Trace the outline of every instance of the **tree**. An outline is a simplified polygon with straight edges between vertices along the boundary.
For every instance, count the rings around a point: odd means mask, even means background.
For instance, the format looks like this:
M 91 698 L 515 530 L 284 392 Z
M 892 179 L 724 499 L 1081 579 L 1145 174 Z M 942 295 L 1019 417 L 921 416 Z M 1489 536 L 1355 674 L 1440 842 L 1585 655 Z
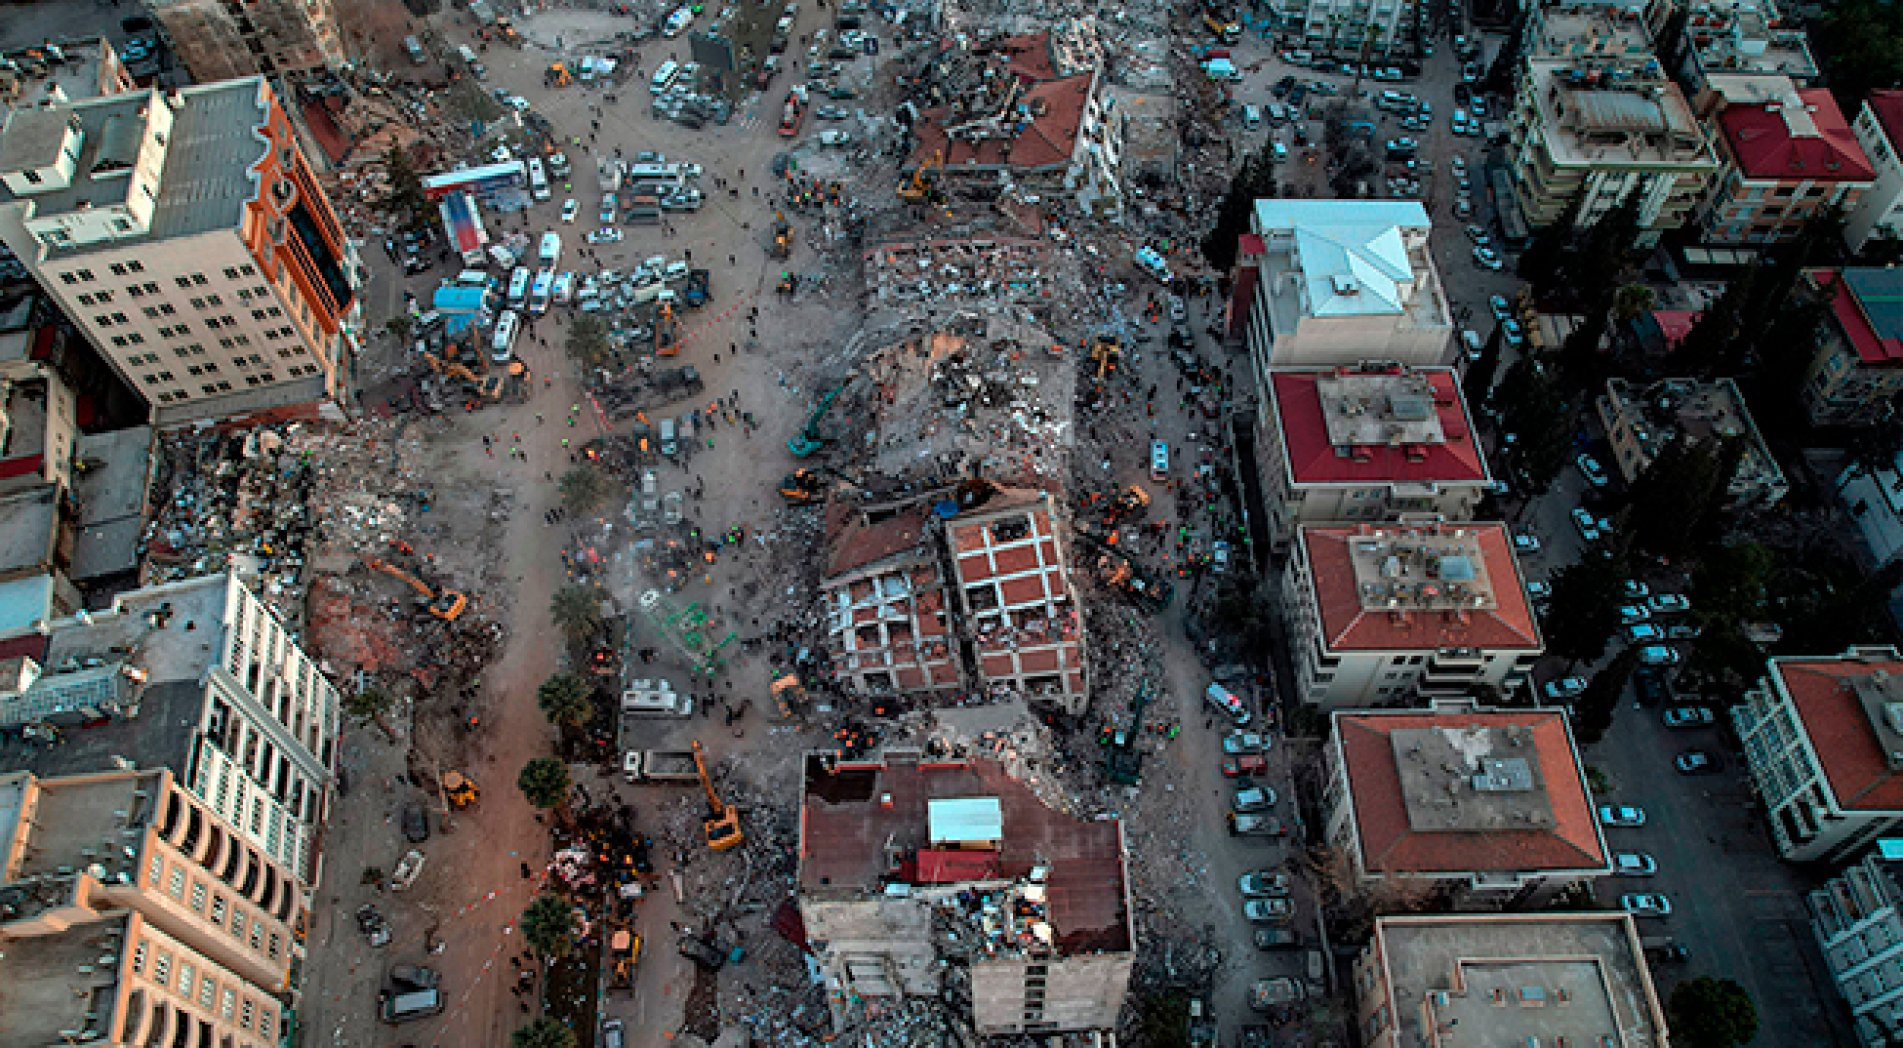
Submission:
M 574 946 L 575 920 L 573 904 L 560 895 L 546 893 L 536 896 L 521 916 L 520 925 L 524 940 L 541 957 L 562 957 Z
M 585 680 L 572 673 L 558 673 L 548 678 L 537 688 L 537 704 L 550 722 L 558 727 L 580 727 L 588 723 L 594 713 L 592 690 Z
M 570 781 L 566 765 L 559 760 L 549 757 L 537 757 L 526 762 L 518 776 L 518 787 L 532 806 L 544 810 L 560 807 L 566 803 L 570 787 Z
M 1574 662 L 1595 660 L 1603 654 L 1609 639 L 1618 626 L 1622 575 L 1613 562 L 1589 553 L 1584 559 L 1561 570 L 1551 580 L 1550 612 L 1544 625 L 1548 653 L 1560 656 Z
M 536 1019 L 529 1025 L 518 1029 L 511 1035 L 511 1048 L 576 1048 L 577 1039 L 573 1031 L 551 1017 L 544 1016 Z
M 1733 980 L 1703 976 L 1681 983 L 1671 996 L 1668 1007 L 1670 1029 L 1675 1042 L 1688 1048 L 1731 1048 L 1749 1043 L 1758 1031 L 1759 1021 L 1754 1003 L 1742 986 Z
M 395 229 L 409 233 L 421 232 L 428 227 L 434 212 L 430 205 L 419 175 L 406 152 L 393 145 L 385 154 L 384 167 L 388 185 L 386 193 L 378 203 L 378 208 L 391 218 Z
M 555 591 L 551 598 L 550 614 L 555 625 L 571 643 L 581 643 L 594 637 L 602 622 L 599 594 L 594 589 L 580 584 L 567 584 Z
M 1201 241 L 1201 249 L 1211 268 L 1220 273 L 1227 273 L 1234 267 L 1238 251 L 1238 238 L 1247 231 L 1256 200 L 1277 195 L 1273 161 L 1266 145 L 1247 156 L 1230 183 L 1229 191 L 1218 211 L 1214 225 Z
M 1627 646 L 1616 654 L 1608 664 L 1589 679 L 1586 690 L 1574 701 L 1575 732 L 1580 742 L 1590 744 L 1599 741 L 1610 727 L 1619 701 L 1636 665 L 1636 649 Z
M 1547 488 L 1563 466 L 1571 447 L 1572 411 L 1555 382 L 1538 361 L 1529 356 L 1522 356 L 1507 372 L 1495 389 L 1493 402 L 1502 407 L 1502 424 L 1506 431 L 1514 435 L 1510 458 L 1527 497 L 1537 496 Z
M 1726 506 L 1728 479 L 1734 474 L 1740 449 L 1737 442 L 1723 438 L 1700 440 L 1680 434 L 1671 439 L 1642 471 L 1629 490 L 1628 505 L 1632 539 L 1639 548 L 1657 555 L 1676 558 L 1689 550 L 1712 514 Z
M 1575 227 L 1584 204 L 1585 190 L 1581 189 L 1572 196 L 1555 220 L 1537 231 L 1533 240 L 1519 258 L 1518 274 L 1531 285 L 1536 298 L 1546 298 L 1566 284 L 1572 256 Z
M 1480 357 L 1471 364 L 1462 380 L 1464 394 L 1469 413 L 1477 418 L 1482 414 L 1481 409 L 1489 400 L 1500 362 L 1504 338 L 1501 326 L 1496 323 L 1489 337 L 1483 346 Z
M 1675 356 L 1700 375 L 1733 374 L 1742 369 L 1745 348 L 1739 338 L 1743 306 L 1755 292 L 1761 269 L 1761 263 L 1752 266 L 1727 283 L 1723 292 L 1700 313 L 1678 346 Z
M 586 515 L 598 507 L 608 495 L 610 486 L 607 478 L 598 470 L 586 464 L 573 467 L 565 472 L 559 483 L 563 505 L 571 512 L 577 515 Z
M 345 698 L 343 704 L 344 712 L 362 722 L 374 721 L 383 716 L 392 706 L 393 698 L 386 692 L 376 688 L 365 688 Z
M 580 363 L 591 368 L 602 367 L 610 357 L 607 325 L 595 315 L 584 314 L 571 321 L 565 345 L 570 356 Z
M 1611 310 L 1613 319 L 1622 324 L 1628 323 L 1653 309 L 1656 302 L 1656 294 L 1653 288 L 1643 283 L 1629 283 L 1620 287 L 1614 292 Z
M 1854 112 L 1872 89 L 1889 87 L 1903 81 L 1903 6 L 1886 0 L 1839 0 L 1827 6 L 1824 18 L 1812 27 L 1813 38 L 1824 62 L 1832 88 L 1845 112 Z

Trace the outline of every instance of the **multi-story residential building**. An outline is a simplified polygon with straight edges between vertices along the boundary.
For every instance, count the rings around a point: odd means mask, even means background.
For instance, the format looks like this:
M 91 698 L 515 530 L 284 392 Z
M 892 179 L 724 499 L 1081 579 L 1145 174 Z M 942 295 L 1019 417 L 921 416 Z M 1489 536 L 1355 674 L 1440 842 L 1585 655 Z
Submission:
M 1456 377 L 1451 368 L 1411 368 L 1400 365 L 1373 364 L 1329 369 L 1271 368 L 1259 423 L 1258 448 L 1269 534 L 1278 546 L 1288 542 L 1297 524 L 1391 520 L 1405 513 L 1428 513 L 1450 520 L 1468 520 L 1493 483 Z
M 18 921 L 0 926 L 0 986 L 4 986 L 7 1007 L 0 1010 L 0 1043 L 21 1048 L 62 1048 L 73 1045 L 131 1048 L 159 1045 L 217 1045 L 221 1048 L 267 1048 L 282 1043 L 290 1022 L 281 1003 L 265 990 L 164 931 L 138 910 L 60 914 L 73 920 Z
M 1833 981 L 1851 1010 L 1858 1040 L 1864 1048 L 1888 1048 L 1903 1041 L 1903 904 L 1903 840 L 1881 839 L 1864 859 L 1808 894 L 1812 926 Z
M 1450 1044 L 1449 1035 L 1457 1029 L 1460 1044 L 1639 1048 L 1668 1044 L 1668 1029 L 1633 919 L 1623 913 L 1580 913 L 1414 915 L 1377 917 L 1371 940 L 1355 963 L 1356 1014 L 1353 1021 L 1365 1048 L 1406 1048 Z
M 243 839 L 237 830 L 182 788 L 170 768 L 108 771 L 43 779 L 23 771 L 0 777 L 0 809 L 15 817 L 0 821 L 0 892 L 17 900 L 0 919 L 0 940 L 20 921 L 45 926 L 80 924 L 113 910 L 135 910 L 161 931 L 269 993 L 285 989 L 294 954 L 301 952 L 306 911 L 294 874 Z
M 938 998 L 953 977 L 971 1000 L 971 1024 L 980 1036 L 1114 1029 L 1134 965 L 1134 940 L 1123 834 L 1119 819 L 1075 816 L 1053 809 L 991 759 L 928 759 L 918 752 L 891 752 L 851 762 L 816 753 L 804 759 L 797 894 L 801 918 L 838 1021 L 895 996 Z
M 1700 204 L 1721 167 L 1718 156 L 1677 85 L 1668 78 L 1649 51 L 1638 57 L 1529 58 L 1524 64 L 1517 91 L 1511 131 L 1511 164 L 1516 201 L 1530 226 L 1544 227 L 1560 219 L 1583 192 L 1577 224 L 1590 225 L 1634 193 L 1639 210 L 1640 243 L 1654 244 L 1663 232 L 1683 226 Z
M 1647 22 L 1648 4 L 1643 0 L 1555 0 L 1526 7 L 1520 54 L 1525 58 L 1550 58 L 1604 62 L 1623 61 L 1635 69 L 1657 61 L 1652 30 Z
M 1874 242 L 1903 240 L 1903 151 L 1903 89 L 1876 89 L 1869 94 L 1852 125 L 1853 133 L 1875 172 L 1874 182 L 1855 209 L 1845 217 L 1845 241 L 1852 251 L 1860 251 Z
M 1417 889 L 1479 906 L 1543 905 L 1569 886 L 1610 872 L 1609 853 L 1594 814 L 1593 802 L 1564 711 L 1486 709 L 1470 701 L 1434 702 L 1427 711 L 1336 712 L 1327 751 L 1326 839 L 1346 860 L 1363 890 Z
M 1306 47 L 1329 55 L 1358 56 L 1364 53 L 1371 57 L 1383 57 L 1404 52 L 1412 47 L 1414 34 L 1410 21 L 1414 8 L 1401 0 L 1271 0 L 1277 23 L 1291 33 L 1300 35 Z
M 154 0 L 149 7 L 165 28 L 178 57 L 198 82 L 206 83 L 261 74 L 268 76 L 315 71 L 343 66 L 346 56 L 331 0 L 263 0 L 237 5 L 214 0 Z
M 942 534 L 927 507 L 917 505 L 876 523 L 841 501 L 828 505 L 828 559 L 821 587 L 833 667 L 842 685 L 863 695 L 949 695 L 966 688 L 953 609 L 948 608 L 943 569 Z
M 346 401 L 357 332 L 357 263 L 338 220 L 297 144 L 290 121 L 266 79 L 255 77 L 169 91 L 137 91 L 10 113 L 0 132 L 0 238 L 126 383 L 146 398 L 160 424 L 298 406 L 338 406 Z
M 1249 233 L 1242 237 L 1230 310 L 1235 322 L 1246 316 L 1246 334 L 1259 386 L 1265 387 L 1270 366 L 1330 366 L 1388 360 L 1411 365 L 1437 365 L 1447 362 L 1453 327 L 1448 299 L 1427 244 L 1431 225 L 1424 206 L 1415 201 L 1268 199 L 1256 201 Z
M 979 686 L 994 694 L 1011 693 L 1076 715 L 1086 707 L 1089 695 L 1084 624 L 1070 587 L 1062 526 L 1055 501 L 1045 491 L 1001 488 L 947 522 L 945 540 L 949 548 L 960 613 L 974 649 Z
M 27 108 L 115 94 L 133 89 L 135 80 L 110 43 L 101 36 L 54 43 L 49 41 L 39 46 L 0 54 L 0 118 L 13 108 Z
M 1701 218 L 1707 242 L 1742 245 L 1775 243 L 1795 237 L 1813 217 L 1835 210 L 1854 212 L 1873 183 L 1876 173 L 1828 89 L 1792 89 L 1771 102 L 1729 102 L 1714 117 L 1720 131 L 1716 140 L 1724 166 Z
M 35 361 L 9 361 L 0 363 L 0 493 L 10 493 L 48 484 L 66 491 L 72 487 L 74 456 L 78 441 L 77 406 L 74 394 L 55 371 Z
M 1396 705 L 1420 700 L 1467 697 L 1483 686 L 1508 694 L 1521 687 L 1544 647 L 1506 527 L 1497 523 L 1453 523 L 1405 518 L 1389 525 L 1299 526 L 1282 579 L 1282 595 L 1299 698 L 1307 704 L 1330 707 Z
M 1773 841 L 1783 859 L 1801 862 L 1840 863 L 1903 826 L 1903 657 L 1892 647 L 1854 647 L 1836 657 L 1780 657 L 1769 660 L 1768 673 L 1728 714 L 1742 743 L 1753 784 L 1771 825 Z
M 1679 74 L 1696 96 L 1706 90 L 1714 77 L 1763 76 L 1787 78 L 1800 86 L 1815 82 L 1820 70 L 1809 48 L 1807 35 L 1797 20 L 1784 18 L 1774 0 L 1703 0 L 1687 5 L 1683 40 L 1675 42 L 1683 56 Z
M 307 893 L 319 881 L 318 835 L 330 802 L 341 697 L 262 601 L 234 576 L 225 573 L 121 593 L 107 610 L 87 612 L 0 640 L 0 654 L 8 658 L 0 698 L 0 766 L 50 777 L 109 769 L 118 760 L 174 770 L 179 784 L 234 829 L 242 842 L 284 867 Z
M 1751 418 L 1739 387 L 1733 380 L 1664 379 L 1642 387 L 1616 377 L 1607 382 L 1607 392 L 1596 399 L 1596 411 L 1611 446 L 1614 463 L 1628 484 L 1638 478 L 1675 438 L 1691 441 L 1738 440 L 1743 450 L 1726 488 L 1732 506 L 1769 505 L 1780 501 L 1789 491 L 1789 483 Z
M 1830 315 L 1819 328 L 1817 350 L 1802 389 L 1802 399 L 1813 424 L 1864 426 L 1878 423 L 1889 417 L 1896 397 L 1903 392 L 1903 273 L 1886 267 L 1852 267 L 1806 271 L 1805 278 L 1810 293 L 1829 297 Z

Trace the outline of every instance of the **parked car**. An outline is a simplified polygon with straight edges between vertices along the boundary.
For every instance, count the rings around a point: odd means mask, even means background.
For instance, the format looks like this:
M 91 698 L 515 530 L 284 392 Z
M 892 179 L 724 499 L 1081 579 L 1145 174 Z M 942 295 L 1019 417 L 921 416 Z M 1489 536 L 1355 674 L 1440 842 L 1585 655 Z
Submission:
M 1231 797 L 1231 806 L 1234 811 L 1240 813 L 1263 811 L 1273 806 L 1277 798 L 1275 791 L 1268 786 L 1257 786 L 1237 790 Z
M 1503 339 L 1507 345 L 1516 349 L 1524 345 L 1524 330 L 1517 320 L 1510 317 L 1501 320 L 1500 325 Z
M 1264 870 L 1243 873 L 1238 880 L 1239 891 L 1245 897 L 1251 898 L 1272 897 L 1287 897 L 1291 892 L 1288 874 Z
M 1271 747 L 1268 737 L 1252 732 L 1232 732 L 1224 737 L 1222 745 L 1225 754 L 1234 755 L 1260 755 Z
M 1279 927 L 1265 927 L 1254 929 L 1253 938 L 1256 948 L 1261 950 L 1298 948 L 1301 942 L 1299 934 L 1291 929 Z
M 1666 917 L 1672 913 L 1671 903 L 1666 896 L 1656 893 L 1629 893 L 1621 896 L 1620 903 L 1625 912 L 1635 917 Z
M 1613 857 L 1613 874 L 1621 876 L 1632 876 L 1636 877 L 1651 876 L 1656 873 L 1657 863 L 1650 854 L 1641 852 L 1616 852 Z
M 1635 696 L 1642 705 L 1651 706 L 1659 705 L 1671 699 L 1671 691 L 1669 683 L 1660 669 L 1652 667 L 1640 667 L 1633 672 L 1633 685 Z
M 585 240 L 592 245 L 615 243 L 622 242 L 624 234 L 622 230 L 617 227 L 605 226 L 587 234 Z
M 1639 658 L 1642 664 L 1648 666 L 1665 666 L 1676 665 L 1682 661 L 1682 657 L 1678 650 L 1668 645 L 1649 645 L 1639 649 Z
M 400 964 L 392 967 L 389 972 L 389 980 L 398 986 L 414 990 L 433 989 L 439 985 L 439 973 L 431 968 L 416 965 Z
M 1566 701 L 1577 697 L 1585 692 L 1589 683 L 1584 677 L 1571 676 L 1547 682 L 1542 686 L 1542 694 L 1550 701 Z
M 1489 297 L 1489 307 L 1492 315 L 1496 322 L 1503 322 L 1513 317 L 1512 309 L 1507 299 L 1500 295 L 1494 295 Z
M 1643 605 L 1623 605 L 1618 608 L 1621 625 L 1630 625 L 1647 621 L 1651 616 L 1650 611 Z
M 1550 584 L 1543 581 L 1535 580 L 1527 582 L 1526 589 L 1529 597 L 1536 601 L 1543 601 L 1549 599 L 1552 592 Z
M 1230 834 L 1240 836 L 1258 836 L 1277 837 L 1286 836 L 1288 832 L 1286 825 L 1279 819 L 1272 816 L 1261 814 L 1241 814 L 1231 812 L 1227 813 Z
M 1592 488 L 1604 488 L 1609 485 L 1610 479 L 1604 468 L 1591 456 L 1587 454 L 1579 454 L 1575 460 L 1575 464 Z
M 851 134 L 843 130 L 829 129 L 820 132 L 818 137 L 821 144 L 826 146 L 843 147 L 852 141 Z
M 1714 773 L 1722 769 L 1722 760 L 1717 754 L 1702 750 L 1692 749 L 1681 752 L 1674 757 L 1674 766 L 1679 773 L 1687 775 L 1702 775 Z
M 1292 903 L 1286 898 L 1263 898 L 1246 900 L 1242 908 L 1245 919 L 1255 923 L 1286 923 L 1293 917 Z
M 849 113 L 844 107 L 828 104 L 820 107 L 815 111 L 815 115 L 818 119 L 832 121 L 836 121 L 848 119 Z
M 580 210 L 579 202 L 573 198 L 569 198 L 564 201 L 561 212 L 561 222 L 568 224 L 575 222 Z
M 1516 552 L 1523 553 L 1537 553 L 1541 548 L 1541 543 L 1537 536 L 1526 533 L 1518 533 L 1513 536 L 1513 541 Z
M 1679 594 L 1657 594 L 1649 597 L 1646 602 L 1648 607 L 1656 614 L 1677 614 L 1686 612 L 1690 610 L 1689 600 L 1684 596 Z
M 1684 640 L 1695 640 L 1702 636 L 1703 630 L 1701 626 L 1694 624 L 1675 624 L 1667 627 L 1667 638 L 1675 641 Z
M 402 810 L 401 817 L 402 832 L 407 840 L 412 843 L 422 843 L 430 838 L 430 830 L 428 816 L 422 806 L 417 804 L 406 804 Z
M 1650 592 L 1649 586 L 1642 581 L 1627 579 L 1622 582 L 1622 593 L 1627 600 L 1641 600 L 1648 596 Z
M 1601 537 L 1597 520 L 1591 512 L 1581 507 L 1575 507 L 1569 515 L 1582 540 L 1590 543 L 1598 541 Z
M 1267 770 L 1266 758 L 1258 754 L 1245 754 L 1225 758 L 1220 766 L 1223 776 L 1232 778 L 1247 777 L 1264 774 Z
M 1661 716 L 1662 723 L 1669 728 L 1689 728 L 1709 726 L 1715 722 L 1714 712 L 1708 707 L 1702 706 L 1677 706 L 1665 710 Z
M 1646 825 L 1646 814 L 1642 808 L 1634 805 L 1601 805 L 1598 810 L 1599 819 L 1602 825 L 1610 827 L 1633 828 Z
M 1626 637 L 1629 642 L 1636 644 L 1664 640 L 1664 631 L 1659 627 L 1650 623 L 1642 622 L 1625 626 L 1624 631 Z
M 1504 263 L 1500 255 L 1488 246 L 1480 245 L 1472 248 L 1472 256 L 1475 264 L 1482 268 L 1497 272 L 1503 270 Z

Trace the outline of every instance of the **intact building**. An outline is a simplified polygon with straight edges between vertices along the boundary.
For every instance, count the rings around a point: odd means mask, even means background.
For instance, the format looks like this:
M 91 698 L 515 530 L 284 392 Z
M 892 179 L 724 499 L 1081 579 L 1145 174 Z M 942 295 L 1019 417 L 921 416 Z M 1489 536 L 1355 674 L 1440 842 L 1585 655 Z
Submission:
M 1894 835 L 1903 823 L 1903 693 L 1903 657 L 1890 647 L 1854 647 L 1838 657 L 1784 657 L 1769 659 L 1768 674 L 1728 712 L 1745 751 L 1747 767 L 1771 825 L 1773 841 L 1782 857 L 1792 861 L 1837 863 L 1859 853 L 1879 837 Z
M 261 74 L 269 76 L 342 67 L 346 58 L 331 0 L 257 0 L 239 5 L 215 0 L 152 0 L 149 7 L 166 29 L 175 52 L 196 81 L 206 83 Z
M 1395 705 L 1442 698 L 1465 698 L 1484 686 L 1508 694 L 1521 687 L 1544 647 L 1506 527 L 1498 523 L 1452 523 L 1406 519 L 1392 524 L 1341 526 L 1300 525 L 1281 581 L 1298 693 L 1304 703 L 1329 707 Z
M 1831 311 L 1818 332 L 1818 347 L 1802 391 L 1802 399 L 1813 424 L 1871 425 L 1888 418 L 1898 393 L 1903 393 L 1903 273 L 1883 267 L 1852 267 L 1843 269 L 1811 270 L 1804 275 L 1811 293 L 1829 297 Z
M 1807 35 L 1798 20 L 1784 18 L 1774 0 L 1721 0 L 1687 5 L 1680 74 L 1696 93 L 1704 92 L 1713 78 L 1748 76 L 1784 77 L 1802 86 L 1816 81 L 1820 70 L 1809 48 Z
M 1249 235 L 1243 236 L 1232 313 L 1247 316 L 1247 338 L 1260 386 L 1267 387 L 1267 369 L 1277 366 L 1329 366 L 1384 359 L 1417 366 L 1446 363 L 1453 329 L 1447 296 L 1427 245 L 1431 226 L 1424 206 L 1414 201 L 1271 199 L 1256 201 Z
M 1884 839 L 1862 860 L 1808 894 L 1811 923 L 1833 982 L 1851 1010 L 1859 1043 L 1865 1048 L 1889 1048 L 1903 1040 L 1903 905 L 1903 841 Z
M 1833 209 L 1854 212 L 1873 183 L 1876 173 L 1828 89 L 1793 89 L 1779 93 L 1778 101 L 1728 103 L 1717 115 L 1719 152 L 1725 166 L 1702 216 L 1705 240 L 1712 243 L 1746 245 L 1778 243 L 1796 236 L 1810 219 Z
M 181 786 L 234 830 L 242 843 L 286 869 L 308 893 L 320 879 L 317 838 L 328 810 L 340 717 L 340 695 L 262 602 L 232 575 L 215 575 L 121 593 L 107 611 L 88 612 L 1 640 L 0 729 L 0 766 L 50 777 L 96 772 L 126 760 L 141 768 L 169 768 Z
M 1288 542 L 1298 524 L 1390 520 L 1409 513 L 1434 514 L 1448 520 L 1468 520 L 1493 483 L 1453 369 L 1371 364 L 1330 369 L 1271 368 L 1261 414 L 1258 444 L 1269 534 L 1278 545 Z
M 918 753 L 889 752 L 880 757 L 848 762 L 811 754 L 805 760 L 797 893 L 800 916 L 838 1022 L 893 996 L 940 998 L 954 986 L 970 998 L 970 1022 L 980 1036 L 1114 1029 L 1132 973 L 1134 941 L 1122 826 L 1117 819 L 1089 819 L 1056 812 L 992 760 L 928 760 Z
M 1456 1029 L 1461 1044 L 1615 1046 L 1619 1048 L 1667 1048 L 1670 1036 L 1633 919 L 1623 913 L 1594 913 L 1396 916 L 1377 917 L 1372 938 L 1355 963 L 1356 1024 L 1366 1048 L 1410 1048 L 1447 1044 Z
M 43 779 L 23 771 L 0 777 L 0 848 L 7 864 L 0 871 L 0 896 L 13 899 L 0 918 L 0 940 L 30 925 L 43 928 L 84 923 L 114 910 L 134 910 L 165 933 L 267 992 L 284 991 L 294 955 L 301 954 L 307 912 L 296 879 L 288 869 L 242 839 L 235 829 L 180 786 L 169 768 L 116 770 Z
M 1856 208 L 1845 217 L 1845 240 L 1851 251 L 1860 251 L 1875 242 L 1903 240 L 1903 151 L 1903 89 L 1876 89 L 1869 94 L 1852 125 L 1853 133 L 1875 172 L 1873 183 Z
M 13 108 L 23 109 L 121 93 L 134 89 L 135 80 L 109 41 L 102 37 L 41 44 L 0 55 L 0 117 Z
M 1337 712 L 1327 752 L 1329 776 L 1324 802 L 1329 845 L 1345 856 L 1364 891 L 1389 886 L 1430 890 L 1451 901 L 1482 906 L 1539 906 L 1580 881 L 1609 873 L 1611 864 L 1565 713 L 1556 710 L 1488 710 L 1469 701 L 1435 702 L 1427 711 Z
M 1676 437 L 1691 441 L 1732 440 L 1739 442 L 1743 450 L 1726 488 L 1732 506 L 1769 505 L 1780 501 L 1790 490 L 1787 480 L 1751 418 L 1739 388 L 1733 380 L 1664 379 L 1641 388 L 1616 377 L 1607 381 L 1607 392 L 1596 399 L 1596 410 L 1612 449 L 1614 462 L 1627 483 L 1635 481 Z
M 358 330 L 357 263 L 339 222 L 297 144 L 290 122 L 266 80 L 254 77 L 177 90 L 131 92 L 63 105 L 12 112 L 0 133 L 0 238 L 91 344 L 150 405 L 160 425 L 298 406 L 325 405 L 334 410 L 347 399 Z
M 1305 47 L 1317 49 L 1328 55 L 1358 56 L 1365 41 L 1368 45 L 1367 55 L 1377 58 L 1401 51 L 1413 42 L 1412 7 L 1401 0 L 1272 0 L 1278 24 L 1300 34 Z
M 1016 693 L 1034 704 L 1051 705 L 1073 715 L 1085 709 L 1089 697 L 1083 622 L 1070 587 L 1064 541 L 1055 502 L 1047 492 L 1024 489 L 999 489 L 988 500 L 948 520 L 945 531 L 961 614 L 973 645 L 979 681 L 991 693 Z

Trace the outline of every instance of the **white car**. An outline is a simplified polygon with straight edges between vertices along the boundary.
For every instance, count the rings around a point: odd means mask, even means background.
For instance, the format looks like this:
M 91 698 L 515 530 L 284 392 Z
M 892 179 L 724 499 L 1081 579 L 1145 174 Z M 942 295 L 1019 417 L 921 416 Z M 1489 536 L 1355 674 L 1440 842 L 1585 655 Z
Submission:
M 588 243 L 596 245 L 622 242 L 624 236 L 623 231 L 617 227 L 607 226 L 587 234 L 585 238 Z
M 1668 917 L 1672 912 L 1672 905 L 1666 896 L 1656 893 L 1630 893 L 1620 896 L 1621 907 L 1629 914 L 1635 917 Z
M 1584 693 L 1588 686 L 1588 682 L 1584 677 L 1571 676 L 1547 682 L 1542 687 L 1542 693 L 1549 701 L 1563 701 L 1575 698 Z
M 1501 258 L 1492 248 L 1485 246 L 1477 246 L 1473 248 L 1472 255 L 1475 264 L 1485 269 L 1497 272 L 1503 270 L 1504 264 Z
M 1633 828 L 1644 826 L 1646 822 L 1646 814 L 1641 807 L 1630 805 L 1601 805 L 1597 811 L 1601 824 L 1610 827 Z
M 1657 872 L 1657 863 L 1650 854 L 1638 852 L 1619 852 L 1614 854 L 1613 873 L 1619 876 L 1631 876 L 1636 877 L 1651 876 Z
M 1709 707 L 1699 706 L 1678 706 L 1664 710 L 1660 719 L 1666 728 L 1692 728 L 1713 725 L 1716 716 Z
M 842 130 L 828 129 L 820 132 L 818 137 L 821 144 L 828 146 L 845 146 L 851 142 L 851 134 Z
M 1643 605 L 1636 604 L 1634 605 L 1623 605 L 1618 608 L 1621 625 L 1631 625 L 1647 621 L 1652 617 L 1649 609 Z
M 575 222 L 579 212 L 579 202 L 573 198 L 569 198 L 564 201 L 561 212 L 561 219 L 563 223 L 571 224 Z
M 1602 537 L 1596 518 L 1587 510 L 1582 507 L 1576 507 L 1571 511 L 1570 518 L 1583 541 L 1590 542 L 1596 542 Z
M 1688 599 L 1682 595 L 1676 594 L 1657 594 L 1649 597 L 1646 602 L 1651 611 L 1657 614 L 1679 614 L 1689 611 L 1690 607 Z
M 1644 643 L 1665 640 L 1664 631 L 1656 625 L 1646 622 L 1640 622 L 1625 626 L 1624 630 L 1627 640 L 1632 643 Z
M 1575 458 L 1575 465 L 1590 485 L 1595 488 L 1605 488 L 1611 480 L 1604 469 L 1591 455 L 1581 454 Z
M 1682 661 L 1682 657 L 1678 650 L 1668 645 L 1649 645 L 1639 649 L 1639 659 L 1642 664 L 1648 666 L 1665 666 L 1676 665 Z

